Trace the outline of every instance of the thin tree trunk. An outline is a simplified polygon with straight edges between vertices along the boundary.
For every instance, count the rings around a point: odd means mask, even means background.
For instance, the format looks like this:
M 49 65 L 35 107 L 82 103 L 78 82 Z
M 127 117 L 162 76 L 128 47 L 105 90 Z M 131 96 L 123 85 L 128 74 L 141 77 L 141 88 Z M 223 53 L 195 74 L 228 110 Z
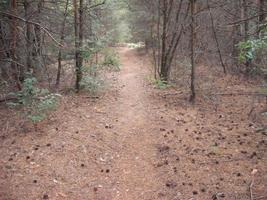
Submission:
M 60 46 L 58 54 L 58 66 L 56 82 L 56 88 L 59 88 L 61 75 L 62 65 L 62 49 Z M 64 18 L 62 24 L 60 36 L 60 43 L 62 44 L 64 42 L 65 38 L 65 29 L 67 14 L 67 12 L 69 4 L 69 0 L 67 0 L 64 13 Z
M 74 3 L 75 21 L 75 37 L 76 55 L 76 91 L 79 92 L 80 90 L 80 83 L 82 79 L 82 69 L 83 61 L 81 49 L 83 45 L 83 8 L 83 0 L 80 0 L 79 9 L 79 18 L 78 15 L 78 7 L 77 2 L 78 1 L 74 0 L 75 5 Z
M 78 93 L 80 89 L 80 71 L 79 66 L 80 68 L 79 59 L 79 29 L 78 8 L 77 0 L 73 0 L 74 12 L 74 23 L 75 39 L 75 65 L 76 75 L 76 79 L 75 88 Z
M 157 68 L 158 73 L 160 76 L 160 71 L 161 55 L 161 42 L 160 31 L 161 15 L 161 0 L 158 0 L 158 11 L 157 26 L 157 33 L 158 45 L 157 50 L 158 48 L 157 57 L 158 57 Z
M 265 0 L 258 0 L 259 11 L 260 17 L 259 15 L 258 28 L 258 36 L 259 38 L 261 33 L 263 22 L 264 24 L 265 16 L 264 10 Z
M 209 4 L 209 0 L 207 1 L 208 5 L 209 13 L 211 21 L 212 29 L 214 37 L 216 44 L 216 46 L 219 57 L 223 70 L 224 74 L 226 74 L 226 67 L 223 60 L 221 52 L 219 43 L 215 27 L 213 15 L 212 16 L 211 10 Z
M 190 49 L 191 47 L 191 91 L 190 102 L 194 103 L 195 101 L 196 94 L 195 89 L 195 40 L 196 36 L 195 29 L 195 8 L 196 0 L 190 0 L 191 4 L 191 38 Z
M 156 48 L 157 48 L 155 42 L 156 41 L 153 34 L 153 25 L 155 21 L 154 22 L 154 17 L 155 17 L 153 13 L 153 18 L 150 32 L 152 41 L 153 42 L 152 47 L 152 51 L 154 68 L 153 72 L 154 70 L 154 79 L 157 79 L 157 63 Z
M 167 34 L 167 18 L 168 13 L 167 12 L 168 8 L 167 3 L 168 5 L 167 0 L 164 0 L 163 5 L 163 28 L 162 39 L 161 62 L 161 73 L 160 75 L 162 80 L 167 81 L 168 79 L 168 73 L 166 67 L 166 50 Z
M 39 57 L 40 59 L 42 52 L 41 54 L 42 50 L 42 34 L 40 26 L 36 26 L 34 27 L 36 38 L 36 44 L 35 51 L 36 57 Z M 40 19 L 43 6 L 44 0 L 39 0 L 37 7 L 38 7 L 37 10 L 38 13 L 37 17 L 37 21 L 40 25 L 41 23 L 41 19 Z
M 154 11 L 152 13 L 152 19 L 150 29 L 150 36 L 152 43 L 152 48 L 153 64 L 154 78 L 157 79 L 157 58 L 156 53 L 157 45 L 156 43 L 157 41 L 154 35 L 154 25 L 156 24 L 155 19 L 155 17 L 156 15 Z
M 244 26 L 244 32 L 245 30 L 244 35 L 245 40 L 248 40 L 249 38 L 249 32 L 248 34 L 249 28 L 249 21 L 245 21 Z M 244 17 L 245 19 L 248 18 L 248 0 L 244 0 L 244 5 L 243 3 L 244 8 L 243 6 L 244 12 Z
M 232 35 L 232 55 L 234 58 L 234 66 L 237 66 L 239 69 L 239 63 L 237 57 L 238 59 L 238 49 L 236 45 L 240 42 L 240 34 L 241 36 L 240 28 L 237 26 L 233 26 Z M 234 8 L 235 12 L 233 16 L 233 19 L 231 20 L 235 21 L 239 19 L 240 8 L 239 3 L 238 1 L 234 1 Z
M 33 73 L 34 69 L 33 68 L 33 59 L 32 61 L 33 55 L 33 27 L 32 27 L 33 25 L 29 23 L 26 23 L 26 44 L 27 50 L 26 48 L 27 53 L 27 57 L 26 62 L 27 72 Z M 29 0 L 24 0 L 25 20 L 26 19 L 28 21 L 31 15 L 31 4 L 27 1 Z
M 79 18 L 79 48 L 80 52 L 79 56 L 80 68 L 80 79 L 82 79 L 82 73 L 81 69 L 83 65 L 83 60 L 82 53 L 83 43 L 84 35 L 83 37 L 84 31 L 84 0 L 80 0 Z
M 247 17 L 247 0 L 240 0 L 241 13 L 240 14 L 241 19 L 246 19 Z M 243 35 L 244 40 L 247 40 L 248 35 L 247 30 L 248 32 L 248 22 L 247 20 L 245 21 L 240 26 L 240 30 L 242 37 Z
M 12 38 L 10 55 L 12 60 L 11 64 L 12 72 L 12 76 L 15 82 L 18 89 L 19 90 L 23 89 L 22 88 L 21 81 L 20 83 L 18 71 L 18 66 L 16 63 L 17 58 L 16 54 L 17 44 L 17 19 L 13 17 L 12 22 L 11 32 Z M 12 14 L 16 15 L 17 13 L 17 2 L 16 0 L 12 0 L 11 3 Z
M 249 22 L 246 20 L 241 26 L 241 33 L 243 37 L 243 40 L 246 41 L 249 39 L 249 33 L 248 35 L 249 26 Z M 241 0 L 241 19 L 247 19 L 248 15 L 248 8 L 247 6 L 248 0 Z M 245 71 L 246 75 L 248 75 L 250 71 L 251 64 L 251 60 L 247 59 L 246 58 L 245 67 L 246 67 Z

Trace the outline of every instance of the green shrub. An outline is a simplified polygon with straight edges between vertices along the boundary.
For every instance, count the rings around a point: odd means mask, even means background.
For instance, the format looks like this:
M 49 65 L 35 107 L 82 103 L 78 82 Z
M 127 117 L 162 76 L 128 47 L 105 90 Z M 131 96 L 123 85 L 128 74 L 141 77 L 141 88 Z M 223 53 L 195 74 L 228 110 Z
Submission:
M 8 103 L 8 105 L 15 107 L 22 107 L 22 111 L 24 116 L 28 119 L 34 123 L 37 123 L 47 118 L 47 116 L 51 110 L 53 110 L 58 104 L 58 99 L 60 95 L 51 93 L 46 89 L 42 89 L 38 88 L 35 86 L 37 82 L 36 78 L 32 77 L 24 80 L 22 90 L 18 92 L 13 94 L 13 95 L 17 97 L 17 100 L 13 102 Z
M 255 59 L 256 55 L 263 50 L 267 48 L 267 28 L 266 28 L 261 31 L 262 36 L 260 38 L 254 39 L 249 39 L 238 44 L 238 48 L 240 52 L 239 55 L 239 60 L 242 62 L 246 62 L 247 60 L 251 60 Z
M 116 71 L 120 71 L 120 64 L 119 57 L 118 53 L 114 51 L 115 50 L 108 48 L 110 49 L 105 49 L 103 52 L 104 56 L 104 60 L 102 64 L 103 66 L 108 67 L 108 69 L 114 70 Z
M 155 88 L 162 89 L 166 89 L 172 86 L 169 84 L 168 83 L 168 82 L 161 79 L 152 79 L 152 83 L 157 87 Z
M 254 59 L 257 52 L 258 51 L 262 50 L 262 49 L 267 47 L 267 37 L 259 39 L 254 39 L 248 40 L 244 42 L 240 42 L 238 46 L 239 50 L 240 50 L 239 59 L 242 62 L 244 62 L 248 60 L 252 60 Z
M 83 89 L 89 92 L 90 93 L 94 94 L 96 93 L 104 87 L 104 81 L 98 77 L 88 75 L 83 77 L 81 82 L 80 84 L 82 89 Z

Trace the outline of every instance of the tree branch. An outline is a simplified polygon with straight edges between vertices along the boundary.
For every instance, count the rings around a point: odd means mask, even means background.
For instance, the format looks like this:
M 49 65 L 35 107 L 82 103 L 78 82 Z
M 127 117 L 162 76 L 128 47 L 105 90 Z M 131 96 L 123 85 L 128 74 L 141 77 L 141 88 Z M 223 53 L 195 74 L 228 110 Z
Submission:
M 257 14 L 259 15 L 252 16 L 245 19 L 243 19 L 230 23 L 226 25 L 229 26 L 234 26 L 238 25 L 242 23 L 246 23 L 245 22 L 256 18 L 262 15 L 263 14 Z M 267 13 L 267 12 L 263 12 L 266 13 Z
M 44 27 L 39 23 L 24 19 L 24 18 L 14 15 L 10 13 L 0 11 L 0 14 L 7 16 L 9 16 L 20 20 L 26 23 L 32 24 L 37 26 L 41 28 L 56 44 L 61 47 L 63 47 L 63 45 L 58 42 L 52 35 L 49 30 L 45 27 Z

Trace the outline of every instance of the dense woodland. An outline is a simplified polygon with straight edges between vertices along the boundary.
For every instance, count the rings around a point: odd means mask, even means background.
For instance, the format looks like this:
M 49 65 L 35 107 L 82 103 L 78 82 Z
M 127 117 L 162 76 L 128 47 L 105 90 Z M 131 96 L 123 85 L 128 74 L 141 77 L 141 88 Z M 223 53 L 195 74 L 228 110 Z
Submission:
M 265 64 L 266 29 L 265 25 L 266 5 L 264 0 L 246 1 L 145 1 L 132 0 L 128 1 L 65 1 L 43 1 L 1 1 L 1 42 L 2 46 L 1 53 L 1 85 L 8 86 L 14 91 L 21 90 L 27 76 L 35 77 L 41 79 L 49 84 L 50 89 L 58 88 L 61 84 L 61 73 L 64 68 L 63 60 L 75 59 L 75 89 L 79 92 L 83 74 L 83 68 L 85 60 L 92 61 L 94 56 L 106 47 L 125 42 L 144 42 L 146 49 L 152 51 L 155 78 L 159 78 L 164 81 L 168 81 L 171 77 L 171 71 L 179 67 L 179 63 L 185 62 L 190 64 L 192 69 L 191 79 L 192 101 L 195 95 L 195 66 L 199 63 L 206 63 L 211 60 L 217 61 L 212 64 L 219 66 L 224 74 L 234 72 L 249 75 L 262 75 L 266 73 Z M 48 66 L 57 62 L 57 68 L 56 77 L 49 73 Z
M 200 63 L 206 64 L 212 61 L 214 66 L 219 67 L 224 74 L 233 72 L 240 74 L 266 76 L 266 53 L 264 49 L 266 45 L 266 29 L 265 25 L 266 7 L 264 0 L 224 1 L 167 1 L 140 1 L 136 0 L 104 1 L 18 1 L 1 1 L 1 85 L 8 86 L 8 90 L 17 91 L 22 90 L 23 84 L 28 75 L 48 84 L 50 89 L 58 88 L 61 84 L 61 74 L 64 69 L 64 60 L 76 60 L 73 68 L 76 78 L 74 87 L 79 92 L 82 79 L 84 63 L 89 60 L 92 62 L 93 58 L 106 47 L 125 42 L 144 42 L 146 49 L 152 52 L 155 78 L 167 81 L 173 78 L 177 79 L 180 77 L 173 77 L 171 71 L 180 67 L 181 63 L 185 63 L 191 66 L 191 79 L 192 101 L 195 95 L 195 66 Z M 49 71 L 49 65 L 57 63 L 57 68 L 52 75 Z
M 259 125 L 257 131 L 262 132 L 265 138 L 260 140 L 265 144 L 266 140 L 267 90 L 267 0 L 261 0 L 0 0 L 0 109 L 5 113 L 17 113 L 16 118 L 7 119 L 1 123 L 0 130 L 7 130 L 9 122 L 21 119 L 33 125 L 34 131 L 38 132 L 38 126 L 41 122 L 49 120 L 51 115 L 67 103 L 65 98 L 78 98 L 75 100 L 71 99 L 69 105 L 81 98 L 98 99 L 101 92 L 109 87 L 105 83 L 111 73 L 121 73 L 124 67 L 120 58 L 124 48 L 135 50 L 147 61 L 137 73 L 141 73 L 145 67 L 149 70 L 146 78 L 156 88 L 174 92 L 164 94 L 164 101 L 172 95 L 183 94 L 189 105 L 188 109 L 192 109 L 204 102 L 215 107 L 216 113 L 220 109 L 224 111 L 223 102 L 219 96 L 233 97 L 231 106 L 237 110 L 232 109 L 231 112 L 242 118 L 240 123 L 244 123 L 240 110 L 248 109 L 248 119 Z M 254 178 L 249 188 L 250 194 L 250 200 L 266 199 L 266 192 L 257 198 L 253 197 L 253 190 Z M 229 78 L 240 81 L 235 85 L 238 90 L 231 88 Z M 221 199 L 223 195 L 217 193 L 211 198 L 217 200 Z M 242 106 L 246 99 L 251 99 L 249 105 Z M 170 151 L 167 147 L 162 147 L 161 153 Z M 139 92 L 129 89 L 135 95 L 140 96 Z M 110 130 L 112 126 L 106 124 L 105 128 Z M 171 181 L 167 187 L 175 187 Z M 43 199 L 48 199 L 48 195 L 44 194 Z M 240 197 L 228 199 L 246 199 Z M 91 110 L 92 115 L 98 114 Z M 122 87 L 128 87 L 126 82 Z M 25 126 L 17 123 L 18 127 Z M 116 75 L 112 74 L 113 80 Z M 131 55 L 126 58 L 131 59 Z M 179 108 L 178 104 L 175 109 Z

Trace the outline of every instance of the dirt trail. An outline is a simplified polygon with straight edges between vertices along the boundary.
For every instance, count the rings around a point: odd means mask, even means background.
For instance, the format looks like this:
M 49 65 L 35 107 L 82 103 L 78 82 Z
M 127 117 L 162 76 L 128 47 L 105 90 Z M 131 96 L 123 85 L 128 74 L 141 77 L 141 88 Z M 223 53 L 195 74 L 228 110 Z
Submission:
M 267 185 L 266 156 L 266 149 L 267 143 L 265 133 L 255 132 L 259 128 L 247 116 L 245 111 L 250 103 L 246 98 L 234 97 L 222 99 L 216 110 L 199 99 L 194 107 L 188 103 L 188 95 L 175 89 L 159 90 L 151 86 L 147 78 L 150 74 L 148 70 L 149 63 L 135 50 L 124 48 L 118 48 L 122 65 L 122 72 L 106 74 L 112 86 L 94 98 L 87 94 L 62 96 L 62 103 L 60 107 L 47 122 L 40 124 L 37 132 L 29 127 L 20 125 L 16 120 L 1 120 L 2 128 L 0 135 L 0 200 L 34 200 L 39 199 L 68 200 L 201 200 L 214 199 L 216 195 L 222 195 L 216 199 L 239 200 L 250 200 L 250 193 L 248 189 L 252 179 L 251 170 L 257 169 L 253 191 L 256 197 L 266 197 Z M 4 110 L 0 115 L 0 119 L 16 119 L 16 112 L 11 110 Z M 238 81 L 235 85 L 241 85 Z
M 155 148 L 153 145 L 153 140 L 151 132 L 151 120 L 149 119 L 150 115 L 148 115 L 151 111 L 144 83 L 147 75 L 146 70 L 148 69 L 144 69 L 143 61 L 136 56 L 136 51 L 127 49 L 122 49 L 120 52 L 123 69 L 119 77 L 119 83 L 122 84 L 123 88 L 120 92 L 118 114 L 118 122 L 116 129 L 119 133 L 119 143 L 123 146 L 120 152 L 120 159 L 116 162 L 116 166 L 121 173 L 119 175 L 119 191 L 118 196 L 114 199 L 129 200 L 146 199 L 156 192 L 157 179 L 155 175 L 155 171 L 153 165 L 152 160 L 155 156 Z

